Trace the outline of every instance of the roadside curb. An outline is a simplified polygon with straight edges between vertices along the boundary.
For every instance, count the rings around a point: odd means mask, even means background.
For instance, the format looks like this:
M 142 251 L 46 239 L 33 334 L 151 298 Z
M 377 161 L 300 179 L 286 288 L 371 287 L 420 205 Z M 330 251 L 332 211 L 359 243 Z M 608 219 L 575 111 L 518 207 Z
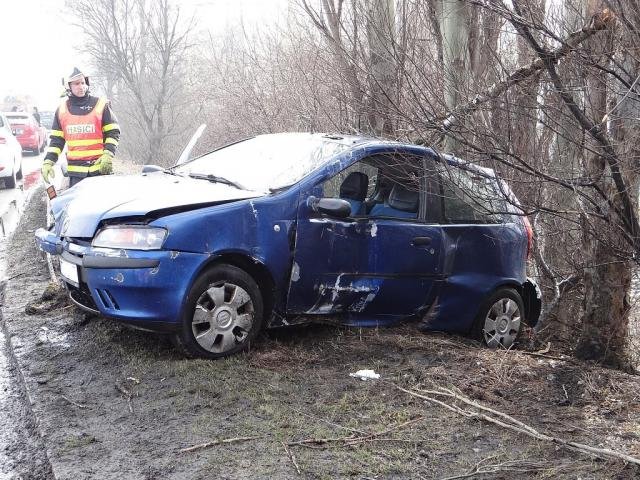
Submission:
M 16 199 L 12 199 L 9 203 L 5 209 L 0 213 L 0 238 L 7 239 L 13 229 L 12 226 L 13 225 L 15 229 L 15 224 L 19 216 L 19 210 Z

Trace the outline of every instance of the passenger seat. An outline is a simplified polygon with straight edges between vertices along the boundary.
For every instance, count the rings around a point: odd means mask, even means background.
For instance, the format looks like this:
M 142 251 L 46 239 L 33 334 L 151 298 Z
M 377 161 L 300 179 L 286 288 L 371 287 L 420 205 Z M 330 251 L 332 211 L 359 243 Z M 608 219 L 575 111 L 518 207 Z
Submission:
M 370 213 L 371 216 L 376 216 L 402 218 L 413 219 L 417 218 L 419 202 L 419 192 L 415 191 L 409 190 L 400 185 L 396 184 L 392 188 L 388 198 L 383 204 L 378 204 L 374 205 Z

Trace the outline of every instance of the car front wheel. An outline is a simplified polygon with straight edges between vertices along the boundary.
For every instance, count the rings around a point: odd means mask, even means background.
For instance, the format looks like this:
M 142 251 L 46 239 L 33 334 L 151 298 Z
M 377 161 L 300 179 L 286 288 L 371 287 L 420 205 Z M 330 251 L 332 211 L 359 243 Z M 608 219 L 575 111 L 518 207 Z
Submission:
M 189 291 L 182 315 L 180 329 L 175 339 L 178 347 L 187 355 L 214 359 L 225 357 L 247 349 L 262 327 L 263 319 L 263 302 L 259 287 L 250 275 L 237 267 L 223 264 L 215 266 L 207 270 L 198 278 Z
M 507 288 L 501 288 L 496 291 L 485 300 L 476 318 L 473 331 L 475 337 L 482 340 L 491 348 L 510 348 L 515 342 L 520 332 L 524 319 L 523 315 L 524 309 L 523 301 L 519 293 L 513 289 Z

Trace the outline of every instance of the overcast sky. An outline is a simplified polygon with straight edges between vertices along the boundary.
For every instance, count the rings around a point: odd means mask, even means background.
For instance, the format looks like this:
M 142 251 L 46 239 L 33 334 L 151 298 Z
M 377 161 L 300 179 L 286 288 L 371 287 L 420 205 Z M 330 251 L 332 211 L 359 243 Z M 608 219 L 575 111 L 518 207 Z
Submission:
M 82 54 L 82 34 L 68 23 L 73 13 L 63 0 L 0 0 L 0 52 L 0 101 L 7 95 L 31 95 L 41 110 L 53 110 L 58 104 L 62 78 L 76 65 L 92 73 L 86 66 L 87 61 Z M 289 0 L 182 0 L 176 2 L 186 16 L 195 13 L 200 27 L 207 27 L 214 31 L 230 24 L 238 23 L 241 19 L 247 24 L 262 25 L 275 20 L 279 12 L 284 10 Z

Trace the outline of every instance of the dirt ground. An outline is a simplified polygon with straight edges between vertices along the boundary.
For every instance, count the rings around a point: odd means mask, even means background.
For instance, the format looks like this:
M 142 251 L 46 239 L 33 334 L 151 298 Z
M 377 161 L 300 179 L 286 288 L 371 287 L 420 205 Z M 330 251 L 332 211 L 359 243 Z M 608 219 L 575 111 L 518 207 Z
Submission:
M 35 193 L 9 248 L 7 280 L 3 310 L 5 327 L 24 379 L 55 476 L 64 479 L 335 479 L 424 479 L 447 478 L 631 479 L 640 477 L 640 466 L 612 456 L 588 454 L 569 448 L 565 440 L 640 458 L 640 377 L 577 362 L 556 352 L 492 351 L 460 336 L 419 333 L 410 325 L 392 329 L 345 329 L 321 325 L 269 333 L 248 353 L 217 362 L 181 358 L 166 337 L 129 329 L 103 317 L 87 317 L 55 293 L 41 300 L 48 282 L 47 267 L 34 246 L 33 231 L 44 224 L 43 194 Z M 382 377 L 365 381 L 348 375 L 361 369 L 374 369 Z M 530 428 L 551 438 L 535 439 L 518 431 Z M 44 472 L 36 471 L 22 478 L 46 478 Z M 467 398 L 493 411 L 462 402 Z M 490 418 L 514 427 L 491 423 Z

